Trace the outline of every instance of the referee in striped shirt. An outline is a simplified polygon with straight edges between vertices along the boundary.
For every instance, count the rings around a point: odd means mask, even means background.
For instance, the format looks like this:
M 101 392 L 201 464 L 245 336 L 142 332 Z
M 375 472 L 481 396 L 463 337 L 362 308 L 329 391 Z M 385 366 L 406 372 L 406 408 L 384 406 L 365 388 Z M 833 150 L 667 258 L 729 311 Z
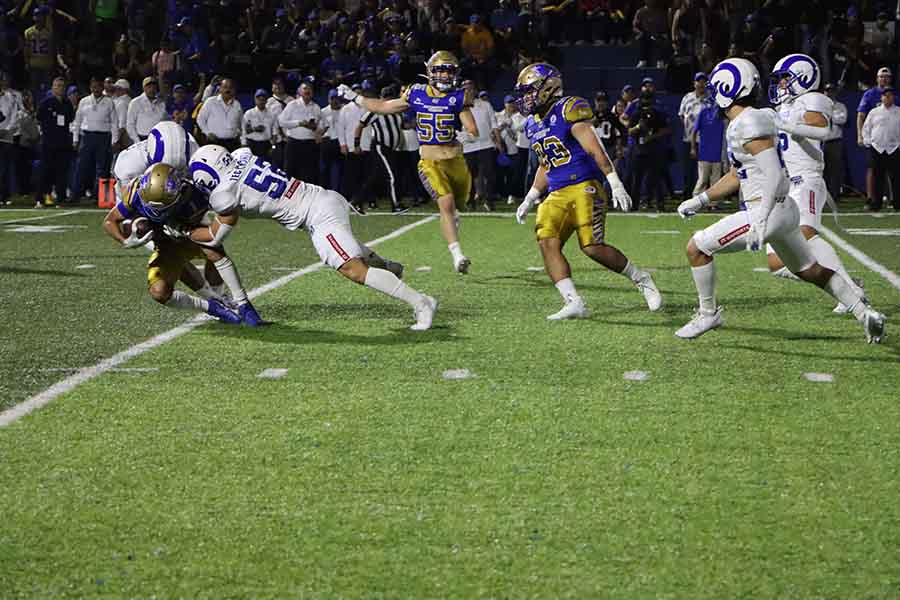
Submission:
M 406 212 L 409 208 L 400 203 L 400 157 L 398 153 L 403 147 L 402 114 L 377 114 L 366 110 L 356 128 L 353 145 L 358 149 L 364 127 L 372 127 L 372 150 L 369 154 L 369 166 L 366 178 L 353 197 L 353 206 L 362 212 L 362 198 L 368 196 L 369 200 L 368 204 L 369 208 L 376 208 L 375 194 L 387 187 L 392 204 L 392 212 L 396 214 Z M 393 99 L 399 97 L 399 89 L 391 84 L 380 91 L 383 99 Z

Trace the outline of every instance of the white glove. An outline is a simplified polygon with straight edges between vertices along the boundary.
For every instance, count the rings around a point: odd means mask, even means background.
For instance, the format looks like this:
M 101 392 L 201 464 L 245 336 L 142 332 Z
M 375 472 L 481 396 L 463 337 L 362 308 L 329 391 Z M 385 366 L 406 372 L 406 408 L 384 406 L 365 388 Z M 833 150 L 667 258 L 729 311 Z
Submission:
M 747 249 L 751 251 L 757 251 L 765 249 L 765 243 L 767 223 L 767 218 L 761 218 L 750 223 L 750 229 L 747 234 Z
M 524 224 L 530 210 L 540 197 L 541 193 L 537 188 L 532 187 L 526 195 L 524 199 L 517 209 L 516 214 L 516 221 L 520 224 Z
M 355 102 L 357 97 L 358 97 L 358 93 L 354 92 L 350 87 L 345 84 L 340 84 L 337 89 L 338 95 L 348 102 Z
M 154 233 L 151 228 L 143 237 L 139 238 L 136 237 L 136 230 L 132 229 L 131 235 L 122 242 L 123 248 L 134 248 L 142 246 L 149 242 L 152 238 Z
M 685 219 L 695 216 L 699 210 L 706 206 L 710 202 L 706 192 L 702 192 L 702 193 L 683 202 L 678 206 L 677 211 L 680 216 Z
M 180 239 L 189 237 L 189 232 L 187 232 L 169 225 L 163 225 L 163 232 L 169 237 L 173 239 Z
M 612 202 L 615 207 L 625 212 L 630 211 L 632 204 L 632 200 L 630 196 L 615 171 L 614 171 L 605 176 L 610 185 L 612 193 Z

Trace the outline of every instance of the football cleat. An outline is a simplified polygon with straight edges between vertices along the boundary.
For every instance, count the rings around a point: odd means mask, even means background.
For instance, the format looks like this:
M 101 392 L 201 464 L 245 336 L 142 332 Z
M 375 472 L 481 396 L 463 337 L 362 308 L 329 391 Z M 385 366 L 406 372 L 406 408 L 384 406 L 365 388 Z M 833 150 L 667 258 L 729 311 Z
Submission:
M 663 299 L 650 274 L 644 271 L 641 276 L 635 284 L 638 289 L 643 295 L 650 311 L 654 312 L 660 310 L 663 305 Z
M 583 319 L 588 318 L 589 312 L 583 300 L 580 296 L 571 296 L 567 298 L 562 310 L 546 317 L 550 321 L 573 319 Z
M 438 301 L 434 298 L 423 294 L 423 299 L 419 304 L 414 307 L 414 315 L 417 322 L 413 325 L 409 328 L 414 331 L 423 331 L 431 328 L 434 316 L 438 307 Z
M 398 262 L 386 259 L 384 261 L 384 269 L 394 274 L 398 279 L 402 279 L 403 274 L 404 270 L 404 265 Z
M 867 308 L 863 320 L 863 324 L 866 332 L 867 342 L 871 344 L 873 343 L 877 344 L 883 341 L 885 334 L 885 316 L 872 308 Z
M 215 299 L 209 299 L 208 302 L 207 314 L 216 317 L 219 321 L 230 324 L 239 325 L 241 322 L 241 318 L 239 315 L 225 307 L 222 303 Z
M 698 337 L 710 330 L 718 328 L 724 324 L 724 319 L 722 315 L 723 310 L 720 305 L 713 314 L 709 315 L 700 313 L 699 309 L 695 311 L 693 318 L 684 326 L 675 332 L 675 336 L 684 339 L 693 339 Z
M 459 260 L 454 260 L 454 270 L 461 274 L 466 274 L 468 273 L 471 262 L 467 257 L 463 256 L 458 259 Z
M 868 304 L 868 300 L 865 295 L 864 286 L 863 280 L 858 278 L 852 278 L 852 282 L 858 289 L 858 291 L 864 302 Z M 838 303 L 836 307 L 832 310 L 834 314 L 844 315 L 850 312 L 850 308 L 842 303 Z
M 238 309 L 238 313 L 243 324 L 252 327 L 256 327 L 268 325 L 270 322 L 264 321 L 249 301 L 240 305 Z

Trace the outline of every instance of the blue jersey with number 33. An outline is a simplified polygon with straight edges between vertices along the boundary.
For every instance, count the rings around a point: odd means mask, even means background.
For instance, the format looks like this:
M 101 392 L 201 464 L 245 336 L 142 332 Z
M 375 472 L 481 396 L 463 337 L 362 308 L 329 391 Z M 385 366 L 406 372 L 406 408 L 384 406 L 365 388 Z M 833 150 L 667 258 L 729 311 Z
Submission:
M 457 130 L 462 128 L 459 115 L 464 109 L 468 108 L 464 90 L 453 91 L 446 94 L 438 92 L 426 84 L 415 84 L 406 89 L 404 97 L 410 107 L 407 111 L 415 121 L 418 141 L 420 145 L 443 145 L 455 143 Z
M 593 157 L 588 154 L 572 134 L 571 128 L 575 123 L 593 120 L 593 112 L 588 102 L 583 98 L 573 96 L 560 98 L 541 119 L 534 115 L 529 116 L 525 125 L 525 131 L 532 149 L 537 155 L 540 163 L 547 171 L 550 192 L 578 183 L 591 180 L 602 180 L 602 174 Z

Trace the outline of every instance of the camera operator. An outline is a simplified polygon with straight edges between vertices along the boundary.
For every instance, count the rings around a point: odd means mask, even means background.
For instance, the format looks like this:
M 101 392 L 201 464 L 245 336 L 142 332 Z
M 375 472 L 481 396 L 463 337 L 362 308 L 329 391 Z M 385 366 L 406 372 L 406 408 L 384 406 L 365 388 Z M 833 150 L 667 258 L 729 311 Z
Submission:
M 653 93 L 646 90 L 641 93 L 635 115 L 628 123 L 629 144 L 633 146 L 633 162 L 630 192 L 632 198 L 640 198 L 645 184 L 650 198 L 656 200 L 656 208 L 660 211 L 664 209 L 664 197 L 662 187 L 663 170 L 668 170 L 668 137 L 671 132 L 667 116 L 655 106 Z M 644 205 L 643 201 L 639 204 Z

